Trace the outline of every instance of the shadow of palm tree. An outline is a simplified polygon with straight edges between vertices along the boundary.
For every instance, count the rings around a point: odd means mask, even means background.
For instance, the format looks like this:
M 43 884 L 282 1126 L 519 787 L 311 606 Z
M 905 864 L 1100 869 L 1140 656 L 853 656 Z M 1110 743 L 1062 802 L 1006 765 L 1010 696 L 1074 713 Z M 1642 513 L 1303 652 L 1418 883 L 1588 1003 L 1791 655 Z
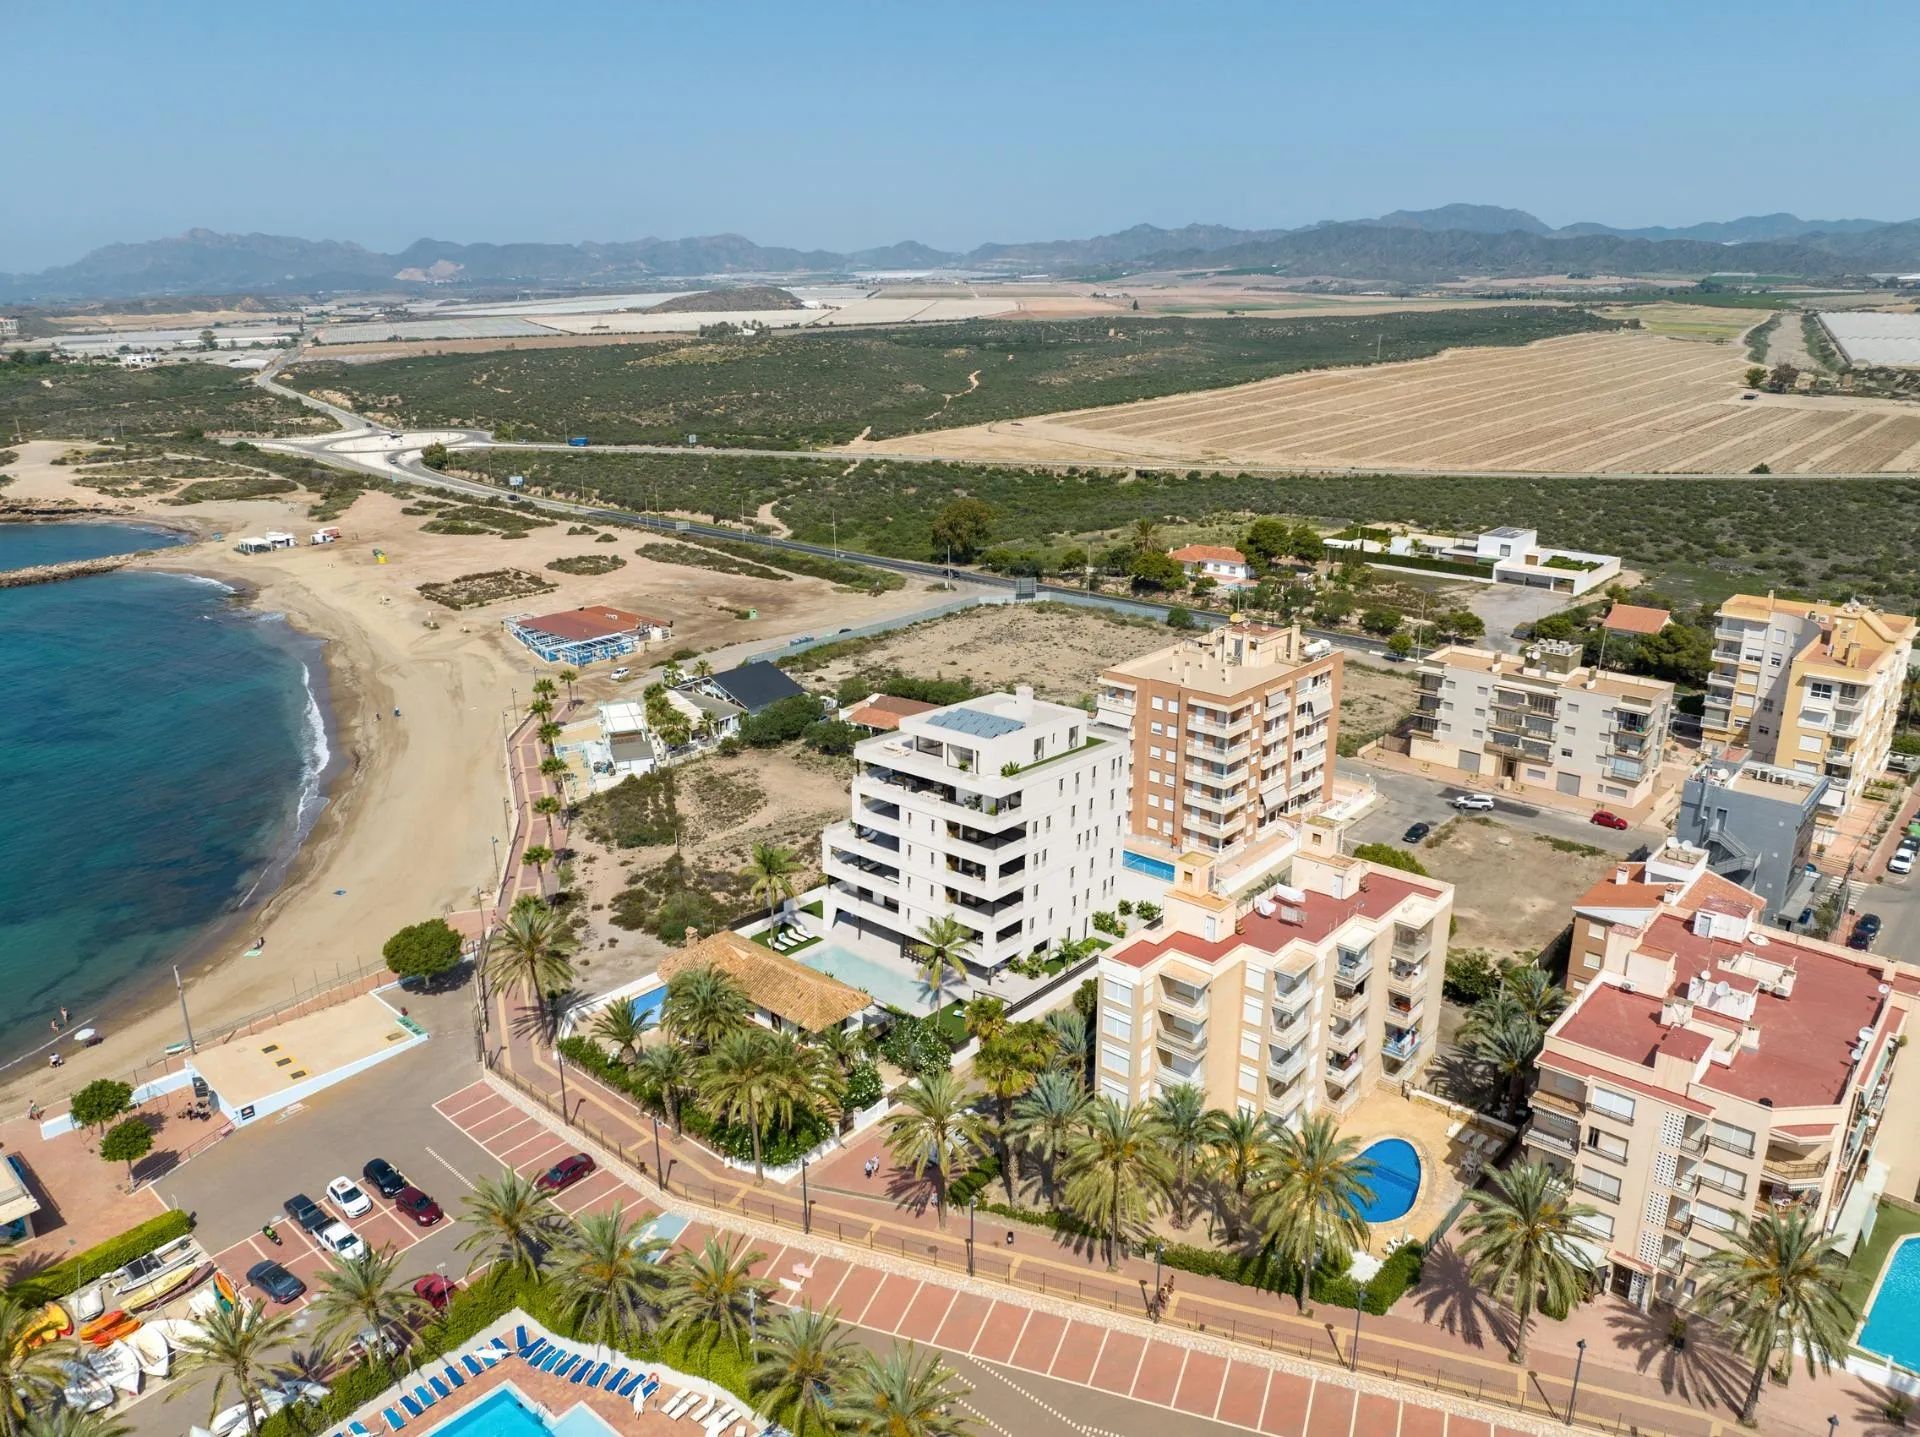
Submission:
M 1887 1405 L 1895 1396 L 1891 1391 L 1864 1383 L 1865 1390 L 1858 1395 L 1859 1399 L 1852 1415 L 1854 1430 L 1869 1434 L 1885 1434 L 1890 1437 L 1894 1434 L 1908 1429 L 1908 1419 L 1891 1417 Z
M 1457 1048 L 1442 1048 L 1436 1054 L 1429 1070 L 1431 1090 L 1452 1101 L 1487 1112 L 1504 1094 L 1505 1085 L 1489 1065 L 1471 1053 Z
M 1657 1378 L 1664 1392 L 1696 1405 L 1713 1405 L 1737 1412 L 1752 1374 L 1750 1365 L 1727 1345 L 1722 1334 L 1701 1317 L 1688 1317 L 1684 1348 L 1676 1348 L 1671 1341 L 1672 1312 L 1658 1308 L 1645 1314 L 1622 1302 L 1607 1319 L 1613 1349 L 1631 1355 L 1637 1371 Z
M 1420 1282 L 1411 1299 L 1419 1309 L 1424 1320 L 1477 1347 L 1488 1346 L 1490 1342 L 1511 1348 L 1517 1332 L 1512 1313 L 1489 1298 L 1472 1278 L 1467 1263 L 1450 1241 L 1442 1239 L 1423 1259 Z

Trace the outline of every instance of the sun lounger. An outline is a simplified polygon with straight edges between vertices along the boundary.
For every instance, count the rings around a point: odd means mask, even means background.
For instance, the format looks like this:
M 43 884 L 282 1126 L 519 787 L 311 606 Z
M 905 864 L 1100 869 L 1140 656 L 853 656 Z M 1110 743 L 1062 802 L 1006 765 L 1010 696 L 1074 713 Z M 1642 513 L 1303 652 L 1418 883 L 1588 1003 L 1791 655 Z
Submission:
M 373 1437 L 373 1435 L 363 1423 L 357 1420 L 348 1424 L 346 1431 L 353 1437 Z
M 659 1390 L 660 1383 L 657 1377 L 649 1376 L 641 1379 L 639 1394 L 641 1398 L 651 1398 L 653 1394 Z
M 425 1385 L 418 1385 L 414 1390 L 413 1396 L 423 1409 L 429 1408 L 438 1400 L 435 1394 Z
M 673 1408 L 666 1414 L 676 1419 L 684 1415 L 690 1415 L 692 1408 L 699 1402 L 699 1394 L 695 1390 L 689 1389 L 676 1398 Z
M 540 1371 L 549 1372 L 558 1364 L 564 1355 L 563 1350 L 554 1346 L 550 1346 L 535 1359 L 530 1359 L 530 1364 Z
M 425 1409 L 415 1398 L 407 1394 L 402 1394 L 398 1400 L 403 1409 L 412 1417 L 418 1417 L 422 1415 Z
M 580 1385 L 590 1374 L 593 1369 L 590 1359 L 583 1359 L 578 1362 L 573 1371 L 570 1385 Z
M 389 1432 L 397 1432 L 405 1427 L 406 1422 L 392 1406 L 382 1409 L 382 1416 L 387 1423 Z
M 456 1389 L 464 1387 L 466 1379 L 454 1366 L 449 1363 L 443 1368 L 442 1377 L 449 1383 L 451 1387 Z
M 428 1379 L 428 1384 L 437 1399 L 443 1399 L 450 1396 L 452 1390 L 450 1386 L 438 1376 L 430 1375 Z
M 558 1350 L 543 1339 L 534 1341 L 528 1348 L 519 1350 L 517 1354 L 530 1365 L 536 1365 Z
M 516 1325 L 515 1332 L 515 1347 L 523 1353 L 534 1344 L 530 1339 L 527 1329 L 524 1324 Z
M 471 1354 L 463 1354 L 459 1360 L 470 1376 L 477 1376 L 482 1375 L 485 1369 L 479 1361 Z
M 685 1414 L 689 1419 L 697 1423 L 701 1421 L 716 1405 L 716 1399 L 709 1397 L 702 1397 L 694 1403 L 692 1410 Z
M 643 1380 L 642 1374 L 636 1371 L 632 1373 L 624 1369 L 607 1384 L 607 1389 L 622 1397 L 632 1396 Z
M 604 1361 L 598 1364 L 589 1380 L 589 1385 L 598 1388 L 603 1387 L 612 1368 L 610 1363 Z

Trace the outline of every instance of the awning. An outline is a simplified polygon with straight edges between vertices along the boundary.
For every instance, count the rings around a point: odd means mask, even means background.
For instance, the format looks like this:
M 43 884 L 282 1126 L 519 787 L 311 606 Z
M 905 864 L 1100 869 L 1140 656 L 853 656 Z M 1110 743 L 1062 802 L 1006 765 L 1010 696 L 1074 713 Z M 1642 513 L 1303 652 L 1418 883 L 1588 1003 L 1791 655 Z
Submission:
M 1870 1161 L 1863 1177 L 1856 1181 L 1846 1198 L 1833 1228 L 1837 1251 L 1843 1256 L 1849 1256 L 1859 1241 L 1870 1214 L 1874 1214 L 1885 1189 L 1889 1173 L 1886 1165 L 1878 1161 Z

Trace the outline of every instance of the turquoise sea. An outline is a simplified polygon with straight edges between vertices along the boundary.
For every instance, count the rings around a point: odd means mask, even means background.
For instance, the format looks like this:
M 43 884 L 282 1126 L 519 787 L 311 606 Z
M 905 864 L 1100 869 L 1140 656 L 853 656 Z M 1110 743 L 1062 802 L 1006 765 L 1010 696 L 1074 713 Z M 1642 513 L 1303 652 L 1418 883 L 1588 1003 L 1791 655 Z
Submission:
M 107 1029 L 129 1001 L 172 985 L 171 968 L 254 897 L 264 897 L 318 814 L 329 755 L 320 645 L 279 618 L 242 605 L 224 584 L 183 576 L 140 571 L 0 591 L 0 994 L 0 1065 L 10 1066 L 52 1039 L 48 1022 L 64 1004 L 74 1025 Z M 0 570 L 174 544 L 177 536 L 131 525 L 0 525 Z

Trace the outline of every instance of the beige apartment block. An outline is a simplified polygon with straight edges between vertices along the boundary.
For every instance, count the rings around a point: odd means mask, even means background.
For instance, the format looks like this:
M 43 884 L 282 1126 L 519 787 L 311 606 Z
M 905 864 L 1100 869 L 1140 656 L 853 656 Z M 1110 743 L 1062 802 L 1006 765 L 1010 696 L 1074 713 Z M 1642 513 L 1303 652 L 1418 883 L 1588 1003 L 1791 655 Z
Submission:
M 1344 657 L 1325 641 L 1305 641 L 1300 629 L 1239 620 L 1106 670 L 1099 681 L 1098 721 L 1129 733 L 1133 773 L 1128 828 L 1134 839 L 1170 859 L 1189 852 L 1217 858 L 1237 854 L 1274 840 L 1295 838 L 1299 817 L 1327 801 L 1332 791 Z
M 1547 1033 L 1524 1144 L 1529 1156 L 1562 1170 L 1597 1216 L 1583 1222 L 1586 1248 L 1614 1293 L 1639 1303 L 1682 1300 L 1693 1291 L 1698 1259 L 1726 1245 L 1757 1214 L 1801 1210 L 1849 1251 L 1888 1180 L 1875 1148 L 1913 986 L 1897 990 L 1892 962 L 1760 926 L 1757 895 L 1729 896 L 1712 884 L 1674 902 L 1661 897 L 1639 923 L 1615 922 L 1604 933 L 1599 969 Z
M 1623 808 L 1639 808 L 1653 799 L 1666 747 L 1674 690 L 1668 682 L 1583 667 L 1578 644 L 1541 640 L 1520 657 L 1462 645 L 1441 648 L 1420 663 L 1410 756 L 1416 761 L 1516 792 L 1538 789 Z
M 1339 855 L 1336 828 L 1318 818 L 1305 822 L 1302 848 L 1239 894 L 1223 891 L 1216 863 L 1196 853 L 1179 858 L 1162 920 L 1101 955 L 1098 1091 L 1130 1105 L 1148 1101 L 1166 1087 L 1189 1082 L 1203 1089 L 1210 1106 L 1261 1112 L 1291 1122 L 1322 1108 L 1345 1113 L 1378 1083 L 1412 1078 L 1435 1047 L 1453 896 L 1452 886 Z
M 1703 719 L 1703 740 L 1710 747 L 1741 748 L 1775 767 L 1824 776 L 1833 781 L 1816 820 L 1831 823 L 1885 767 L 1912 655 L 1915 618 L 1883 613 L 1851 602 L 1839 605 L 1736 594 L 1721 606 Z
M 1759 922 L 1766 908 L 1763 898 L 1711 871 L 1709 851 L 1670 837 L 1643 862 L 1621 861 L 1575 901 L 1566 985 L 1570 992 L 1582 989 L 1602 970 L 1611 932 L 1618 927 L 1641 930 L 1663 912 L 1689 914 L 1709 899 L 1738 906 Z

